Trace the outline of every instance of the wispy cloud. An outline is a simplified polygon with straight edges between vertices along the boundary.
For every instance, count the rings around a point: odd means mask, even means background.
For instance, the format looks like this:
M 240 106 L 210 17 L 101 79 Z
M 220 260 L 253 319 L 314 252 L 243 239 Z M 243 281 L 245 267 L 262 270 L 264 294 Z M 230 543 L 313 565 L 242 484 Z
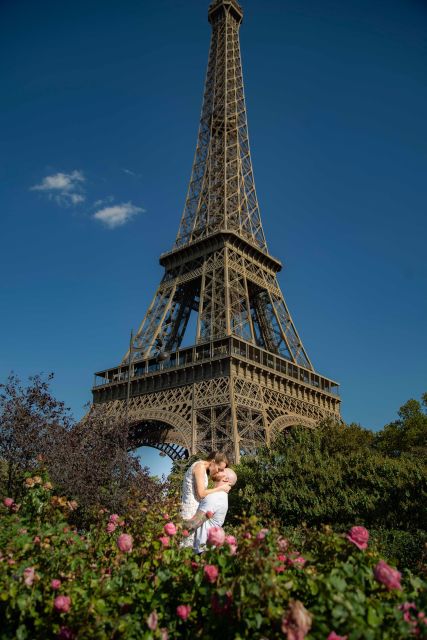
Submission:
M 136 206 L 130 202 L 103 208 L 97 211 L 93 216 L 96 219 L 100 221 L 111 229 L 124 225 L 136 215 L 144 211 L 144 209 Z
M 75 170 L 70 173 L 64 173 L 60 172 L 52 175 L 45 176 L 40 184 L 36 184 L 30 188 L 30 190 L 43 192 L 52 200 L 63 206 L 77 205 L 85 201 L 85 192 L 83 186 L 85 179 L 83 171 Z
M 99 199 L 94 202 L 92 206 L 93 208 L 97 208 L 107 204 L 109 204 L 113 202 L 115 198 L 111 195 L 110 195 L 103 198 Z
M 126 168 L 122 168 L 122 171 L 126 174 L 139 179 L 140 177 L 141 179 L 141 175 L 137 173 L 130 169 Z

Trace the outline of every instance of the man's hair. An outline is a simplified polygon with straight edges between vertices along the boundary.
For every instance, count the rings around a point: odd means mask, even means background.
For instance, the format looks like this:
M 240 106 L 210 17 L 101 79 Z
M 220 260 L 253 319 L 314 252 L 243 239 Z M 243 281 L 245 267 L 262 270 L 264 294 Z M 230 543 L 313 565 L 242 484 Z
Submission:
M 228 466 L 229 462 L 227 457 L 225 453 L 218 451 L 211 451 L 213 452 L 209 453 L 206 459 L 208 461 L 214 461 L 216 464 L 225 463 L 226 466 Z
M 236 484 L 237 480 L 237 476 L 236 474 L 231 468 L 227 467 L 224 471 L 224 472 L 226 475 L 226 481 L 228 482 L 233 486 Z

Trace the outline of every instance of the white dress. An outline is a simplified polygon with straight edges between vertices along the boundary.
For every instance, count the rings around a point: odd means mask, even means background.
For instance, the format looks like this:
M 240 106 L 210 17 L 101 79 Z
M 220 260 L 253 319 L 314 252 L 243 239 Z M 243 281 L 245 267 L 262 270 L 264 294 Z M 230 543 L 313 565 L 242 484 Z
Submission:
M 193 472 L 196 465 L 204 463 L 201 461 L 197 461 L 191 465 L 184 476 L 182 490 L 181 515 L 183 519 L 189 519 L 193 517 L 197 511 L 200 501 L 197 497 L 197 493 L 195 479 Z M 194 542 L 194 532 L 182 541 L 182 546 L 187 547 L 192 547 Z M 208 477 L 205 469 L 204 471 L 204 485 L 206 489 L 208 485 Z

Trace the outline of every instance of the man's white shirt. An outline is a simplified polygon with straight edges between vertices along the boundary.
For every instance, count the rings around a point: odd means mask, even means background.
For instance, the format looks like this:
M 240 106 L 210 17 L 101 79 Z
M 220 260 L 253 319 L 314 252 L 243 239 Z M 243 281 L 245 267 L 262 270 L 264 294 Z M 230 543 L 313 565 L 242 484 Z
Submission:
M 206 545 L 208 533 L 209 529 L 213 527 L 222 527 L 228 510 L 228 494 L 224 491 L 218 491 L 203 498 L 197 509 L 206 513 L 209 511 L 214 514 L 211 518 L 205 521 L 200 527 L 196 529 L 194 539 L 194 552 L 199 553 L 203 550 L 203 546 Z

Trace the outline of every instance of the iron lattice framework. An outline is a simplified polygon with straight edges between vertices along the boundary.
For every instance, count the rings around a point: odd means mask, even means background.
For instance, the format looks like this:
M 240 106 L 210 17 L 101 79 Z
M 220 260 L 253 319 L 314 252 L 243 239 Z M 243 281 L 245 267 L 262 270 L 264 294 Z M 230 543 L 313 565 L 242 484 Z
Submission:
M 97 373 L 93 391 L 94 403 L 105 403 L 107 412 L 116 417 L 126 415 L 129 422 L 132 447 L 148 443 L 174 458 L 215 449 L 225 449 L 236 462 L 242 453 L 255 453 L 260 444 L 268 444 L 281 429 L 297 424 L 312 426 L 325 417 L 339 418 L 338 384 L 315 372 L 290 315 L 276 277 L 282 264 L 269 254 L 261 222 L 251 161 L 239 42 L 239 30 L 243 14 L 237 0 L 217 0 L 210 5 L 208 15 L 212 33 L 202 112 L 194 162 L 184 210 L 174 248 L 159 258 L 165 272 L 152 302 L 119 367 Z M 194 326 L 193 347 L 182 348 L 183 337 Z

